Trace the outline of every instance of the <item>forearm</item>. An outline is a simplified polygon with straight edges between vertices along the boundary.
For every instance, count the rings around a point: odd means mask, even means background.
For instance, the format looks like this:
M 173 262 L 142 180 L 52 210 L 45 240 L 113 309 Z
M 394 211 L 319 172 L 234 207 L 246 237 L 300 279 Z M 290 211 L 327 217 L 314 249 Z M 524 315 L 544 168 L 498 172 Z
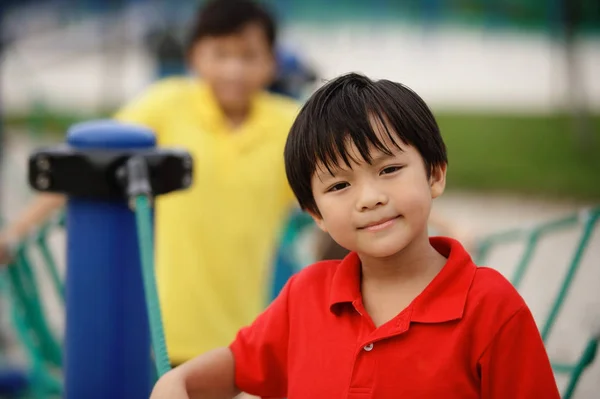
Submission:
M 205 399 L 230 399 L 239 393 L 235 386 L 234 375 L 235 368 L 233 355 L 228 348 L 219 348 L 197 357 L 172 370 L 163 376 L 154 389 L 152 397 L 156 399 L 170 397 L 176 398 Z M 187 393 L 181 396 L 183 392 Z
M 19 240 L 25 237 L 32 230 L 37 226 L 44 222 L 55 212 L 65 204 L 65 196 L 58 194 L 49 194 L 45 193 L 37 196 L 33 201 L 15 221 L 6 228 L 4 234 L 12 238 Z
M 219 348 L 204 354 L 180 366 L 185 377 L 186 388 L 191 398 L 231 398 L 239 393 L 235 385 L 235 365 L 233 355 L 229 348 Z

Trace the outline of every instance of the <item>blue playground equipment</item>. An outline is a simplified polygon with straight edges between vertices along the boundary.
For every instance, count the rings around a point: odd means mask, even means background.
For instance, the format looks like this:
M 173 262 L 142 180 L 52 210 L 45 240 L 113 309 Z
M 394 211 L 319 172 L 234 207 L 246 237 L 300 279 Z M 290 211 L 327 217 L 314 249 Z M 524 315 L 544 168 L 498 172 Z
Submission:
M 145 128 L 108 121 L 99 121 L 75 125 L 67 134 L 68 147 L 62 146 L 53 151 L 42 150 L 30 159 L 30 183 L 40 191 L 64 192 L 70 196 L 64 217 L 45 225 L 35 237 L 20 245 L 14 263 L 9 266 L 1 281 L 13 307 L 13 323 L 30 362 L 30 370 L 22 371 L 0 364 L 0 396 L 46 398 L 50 397 L 83 398 L 147 398 L 157 377 L 170 368 L 165 346 L 154 278 L 152 216 L 149 197 L 187 187 L 191 179 L 191 157 L 182 151 L 156 150 L 154 134 Z M 64 349 L 64 366 L 62 361 L 63 349 L 49 329 L 43 309 L 36 278 L 27 252 L 34 246 L 38 247 L 60 298 L 65 298 L 67 316 Z M 67 270 L 64 289 L 47 242 L 48 233 L 56 227 L 64 225 L 66 219 L 67 235 Z
M 66 319 L 65 350 L 65 393 L 67 398 L 103 398 L 148 397 L 152 386 L 149 330 L 145 305 L 135 218 L 126 201 L 110 201 L 87 198 L 70 197 L 66 210 L 67 230 Z M 147 149 L 155 147 L 155 138 L 152 132 L 146 129 L 106 122 L 77 125 L 68 132 L 67 143 L 75 149 Z
M 271 92 L 291 97 L 297 99 L 301 99 L 306 88 L 315 82 L 318 77 L 316 71 L 297 53 L 286 47 L 279 47 L 276 52 L 277 66 L 277 75 L 275 80 L 269 88 Z

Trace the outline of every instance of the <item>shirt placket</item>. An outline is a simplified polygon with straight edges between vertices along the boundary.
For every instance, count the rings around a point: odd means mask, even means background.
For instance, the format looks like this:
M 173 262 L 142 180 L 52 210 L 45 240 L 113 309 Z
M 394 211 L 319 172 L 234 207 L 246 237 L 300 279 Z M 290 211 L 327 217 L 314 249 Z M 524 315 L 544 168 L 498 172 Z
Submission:
M 360 314 L 362 320 L 360 333 L 358 337 L 351 380 L 348 391 L 348 399 L 365 399 L 372 398 L 377 375 L 378 364 L 378 342 L 388 339 L 391 339 L 408 331 L 410 324 L 410 316 L 413 308 L 407 308 L 401 313 L 389 322 L 378 328 L 375 327 L 372 321 L 364 308 L 361 300 L 357 300 L 353 302 L 354 309 Z

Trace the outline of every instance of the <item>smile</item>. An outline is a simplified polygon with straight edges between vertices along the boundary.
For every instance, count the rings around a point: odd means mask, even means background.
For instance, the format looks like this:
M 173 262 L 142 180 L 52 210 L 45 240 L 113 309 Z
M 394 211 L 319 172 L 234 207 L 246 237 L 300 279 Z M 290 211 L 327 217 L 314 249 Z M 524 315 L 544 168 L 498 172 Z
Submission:
M 359 230 L 374 231 L 379 231 L 387 228 L 393 225 L 395 222 L 399 217 L 400 216 L 395 216 L 397 217 L 383 219 L 379 221 L 367 224 L 366 226 L 359 228 Z

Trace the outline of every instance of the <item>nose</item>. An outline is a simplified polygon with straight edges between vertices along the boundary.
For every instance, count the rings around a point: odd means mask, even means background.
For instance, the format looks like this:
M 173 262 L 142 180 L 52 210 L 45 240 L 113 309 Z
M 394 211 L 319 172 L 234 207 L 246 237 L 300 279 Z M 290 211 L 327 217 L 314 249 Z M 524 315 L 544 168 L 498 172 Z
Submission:
M 361 212 L 373 209 L 383 205 L 387 204 L 388 200 L 387 194 L 383 191 L 377 188 L 377 186 L 373 184 L 363 184 L 359 192 L 359 196 L 357 200 L 356 205 L 357 210 Z
M 222 68 L 223 75 L 229 81 L 237 82 L 243 76 L 244 68 L 244 64 L 242 60 L 238 57 L 229 57 L 228 61 L 223 63 Z

